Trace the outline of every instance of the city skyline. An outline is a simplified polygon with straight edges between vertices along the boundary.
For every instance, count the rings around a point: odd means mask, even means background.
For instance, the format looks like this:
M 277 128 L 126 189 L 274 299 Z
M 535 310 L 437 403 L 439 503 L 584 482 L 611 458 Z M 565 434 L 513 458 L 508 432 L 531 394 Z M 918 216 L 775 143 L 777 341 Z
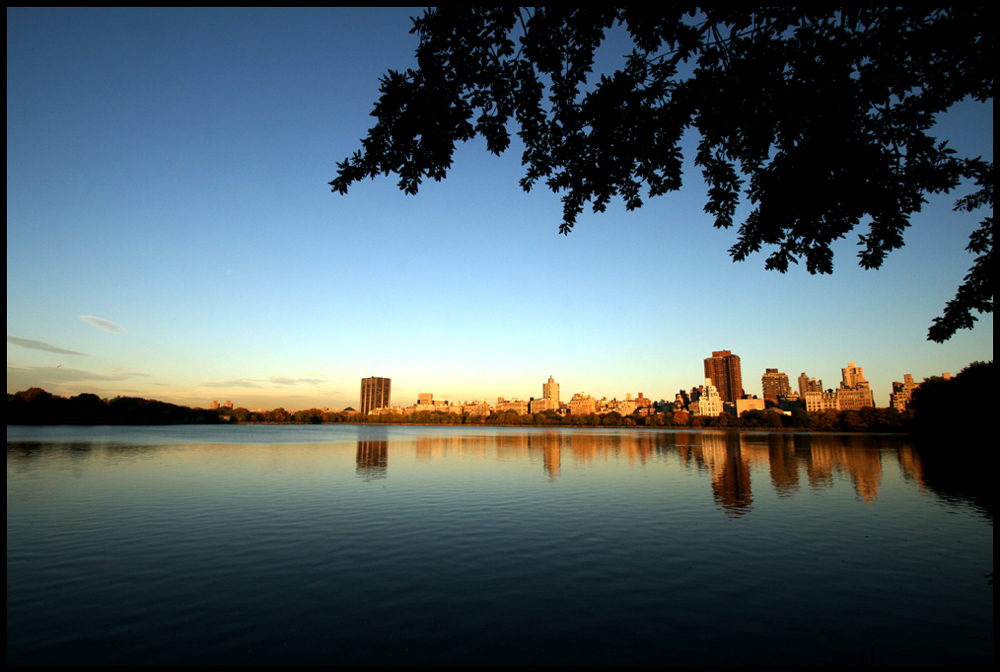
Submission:
M 782 275 L 764 270 L 764 254 L 735 265 L 726 254 L 737 232 L 716 230 L 702 211 L 705 187 L 692 163 L 696 137 L 686 144 L 684 189 L 631 212 L 615 201 L 603 215 L 583 214 L 571 237 L 559 236 L 560 198 L 547 192 L 522 192 L 518 144 L 501 158 L 485 156 L 478 139 L 459 149 L 447 181 L 424 184 L 418 197 L 400 194 L 392 177 L 354 186 L 348 197 L 329 193 L 337 162 L 360 147 L 384 72 L 412 67 L 417 37 L 408 33 L 415 10 L 8 10 L 7 297 L 7 392 L 39 387 L 60 395 L 139 396 L 204 407 L 219 397 L 249 408 L 341 408 L 357 404 L 358 380 L 374 370 L 390 373 L 395 398 L 410 399 L 427 390 L 447 399 L 537 398 L 539 381 L 554 373 L 566 398 L 577 392 L 620 398 L 637 391 L 664 400 L 703 381 L 703 359 L 721 346 L 741 356 L 745 392 L 762 396 L 758 381 L 767 367 L 833 382 L 848 360 L 864 366 L 878 406 L 886 406 L 894 379 L 956 373 L 974 360 L 993 360 L 993 315 L 943 345 L 925 342 L 927 328 L 953 294 L 973 259 L 964 249 L 981 214 L 951 213 L 954 200 L 968 191 L 929 197 L 924 212 L 913 218 L 906 242 L 877 273 L 858 269 L 853 240 L 836 244 L 833 276 L 812 276 L 799 266 Z M 941 138 L 960 151 L 992 160 L 992 107 L 966 103 L 941 118 Z

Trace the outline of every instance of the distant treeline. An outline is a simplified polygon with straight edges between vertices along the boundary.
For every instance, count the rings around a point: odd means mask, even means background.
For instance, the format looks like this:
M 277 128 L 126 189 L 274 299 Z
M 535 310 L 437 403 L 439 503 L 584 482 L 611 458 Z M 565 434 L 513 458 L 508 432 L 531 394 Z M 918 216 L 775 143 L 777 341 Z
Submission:
M 583 415 L 560 415 L 552 410 L 530 415 L 519 415 L 513 411 L 495 412 L 486 416 L 424 411 L 403 415 L 364 416 L 354 412 L 335 412 L 313 409 L 290 412 L 282 408 L 256 412 L 243 408 L 195 409 L 153 400 L 124 396 L 105 401 L 90 393 L 66 399 L 37 388 L 7 395 L 7 424 L 47 425 L 162 424 L 255 423 L 302 424 L 353 423 L 382 424 L 619 427 L 739 428 L 897 432 L 955 431 L 955 409 L 993 407 L 996 395 L 993 383 L 993 363 L 973 362 L 950 380 L 937 377 L 927 379 L 914 393 L 911 408 L 903 413 L 891 408 L 868 408 L 857 411 L 827 411 L 812 413 L 797 408 L 789 416 L 772 409 L 745 412 L 738 418 L 725 413 L 717 417 L 695 416 L 686 411 L 624 416 L 617 412 Z
M 69 398 L 57 396 L 39 388 L 32 389 L 7 395 L 7 425 L 148 425 L 171 424 L 204 424 L 221 422 L 215 410 L 195 409 L 159 401 L 132 397 L 119 397 L 109 400 L 103 399 L 93 394 L 82 394 Z
M 316 424 L 338 422 L 358 422 L 362 417 L 358 414 L 310 409 L 293 413 L 280 408 L 269 411 L 250 411 L 245 408 L 226 408 L 210 409 L 192 408 L 155 400 L 132 397 L 116 397 L 112 399 L 103 399 L 93 394 L 82 394 L 69 398 L 57 396 L 38 387 L 7 395 L 7 425 L 129 425 L 245 423 Z

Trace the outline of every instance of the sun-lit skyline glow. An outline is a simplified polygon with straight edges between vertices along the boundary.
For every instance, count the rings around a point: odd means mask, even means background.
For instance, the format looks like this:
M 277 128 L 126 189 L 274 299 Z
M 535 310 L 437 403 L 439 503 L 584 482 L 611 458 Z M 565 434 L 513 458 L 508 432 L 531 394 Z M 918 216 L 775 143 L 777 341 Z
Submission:
M 941 345 L 926 341 L 927 328 L 954 294 L 973 261 L 965 246 L 984 213 L 954 213 L 954 201 L 969 189 L 929 197 L 923 212 L 912 219 L 904 248 L 891 254 L 879 272 L 859 269 L 854 237 L 836 244 L 833 276 L 810 276 L 801 265 L 782 275 L 764 270 L 764 253 L 737 264 L 727 255 L 737 231 L 714 229 L 704 211 L 705 187 L 693 162 L 696 137 L 685 139 L 685 187 L 630 213 L 617 201 L 604 214 L 583 214 L 570 236 L 558 236 L 561 200 L 542 188 L 524 194 L 518 142 L 498 159 L 478 139 L 460 147 L 447 180 L 425 183 L 416 197 L 399 192 L 394 175 L 354 186 L 346 197 L 329 191 L 338 163 L 361 146 L 384 72 L 413 67 L 417 37 L 408 33 L 417 10 L 7 9 L 7 392 L 39 387 L 59 395 L 139 396 L 195 406 L 226 399 L 248 408 L 357 407 L 361 378 L 391 377 L 393 403 L 412 404 L 420 391 L 451 400 L 539 397 L 550 374 L 560 383 L 564 401 L 577 392 L 617 399 L 638 392 L 657 400 L 703 383 L 703 359 L 724 348 L 741 357 L 744 390 L 759 397 L 765 368 L 777 368 L 794 381 L 802 371 L 834 388 L 849 360 L 864 368 L 879 407 L 887 405 L 892 381 L 957 372 L 974 360 L 993 360 L 993 315 Z M 963 103 L 939 120 L 938 136 L 961 154 L 993 160 L 993 101 Z M 611 34 L 608 53 L 624 52 Z

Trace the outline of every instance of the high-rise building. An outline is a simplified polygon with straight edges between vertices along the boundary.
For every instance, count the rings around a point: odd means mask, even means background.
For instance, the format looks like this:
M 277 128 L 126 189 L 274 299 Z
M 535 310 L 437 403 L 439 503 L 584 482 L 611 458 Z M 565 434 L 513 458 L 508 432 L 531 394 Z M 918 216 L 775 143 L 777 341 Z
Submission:
M 391 378 L 370 377 L 361 380 L 361 395 L 360 410 L 363 415 L 368 415 L 373 409 L 390 407 Z
M 535 413 L 547 410 L 553 410 L 558 411 L 560 408 L 560 401 L 559 384 L 554 381 L 553 377 L 550 376 L 547 383 L 543 384 L 543 399 L 533 399 L 530 403 L 530 413 Z
M 849 362 L 848 367 L 842 369 L 842 382 L 841 387 L 848 389 L 858 389 L 868 384 L 864 376 L 864 372 L 862 367 L 857 367 L 855 362 Z
M 842 381 L 840 387 L 837 391 L 839 410 L 860 410 L 867 407 L 874 408 L 874 401 L 869 382 L 865 379 L 863 368 L 856 366 L 855 362 L 849 362 L 848 367 L 842 369 Z
M 713 351 L 712 357 L 704 359 L 705 378 L 710 380 L 717 389 L 721 398 L 724 402 L 735 403 L 735 401 L 744 397 L 741 372 L 740 358 L 727 350 Z
M 559 388 L 559 384 L 554 381 L 553 377 L 550 376 L 547 383 L 543 384 L 543 398 L 550 400 L 555 402 L 555 408 L 557 408 L 560 400 Z
M 800 397 L 805 397 L 806 393 L 811 392 L 823 392 L 822 380 L 818 380 L 815 378 L 809 378 L 804 371 L 798 378 L 799 392 Z
M 765 401 L 778 402 L 780 398 L 784 398 L 791 395 L 791 388 L 787 374 L 779 372 L 776 368 L 767 368 L 762 378 L 763 397 Z

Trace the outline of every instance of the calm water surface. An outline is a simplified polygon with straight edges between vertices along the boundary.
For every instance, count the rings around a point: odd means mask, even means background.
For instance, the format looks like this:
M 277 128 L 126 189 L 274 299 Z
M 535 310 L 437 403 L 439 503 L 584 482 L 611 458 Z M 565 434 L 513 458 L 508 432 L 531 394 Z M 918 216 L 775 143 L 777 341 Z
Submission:
M 993 656 L 993 520 L 971 504 L 942 498 L 926 485 L 920 460 L 904 438 L 884 436 L 389 426 L 239 426 L 231 427 L 7 428 L 7 663 L 547 662 L 704 663 L 992 663 Z

